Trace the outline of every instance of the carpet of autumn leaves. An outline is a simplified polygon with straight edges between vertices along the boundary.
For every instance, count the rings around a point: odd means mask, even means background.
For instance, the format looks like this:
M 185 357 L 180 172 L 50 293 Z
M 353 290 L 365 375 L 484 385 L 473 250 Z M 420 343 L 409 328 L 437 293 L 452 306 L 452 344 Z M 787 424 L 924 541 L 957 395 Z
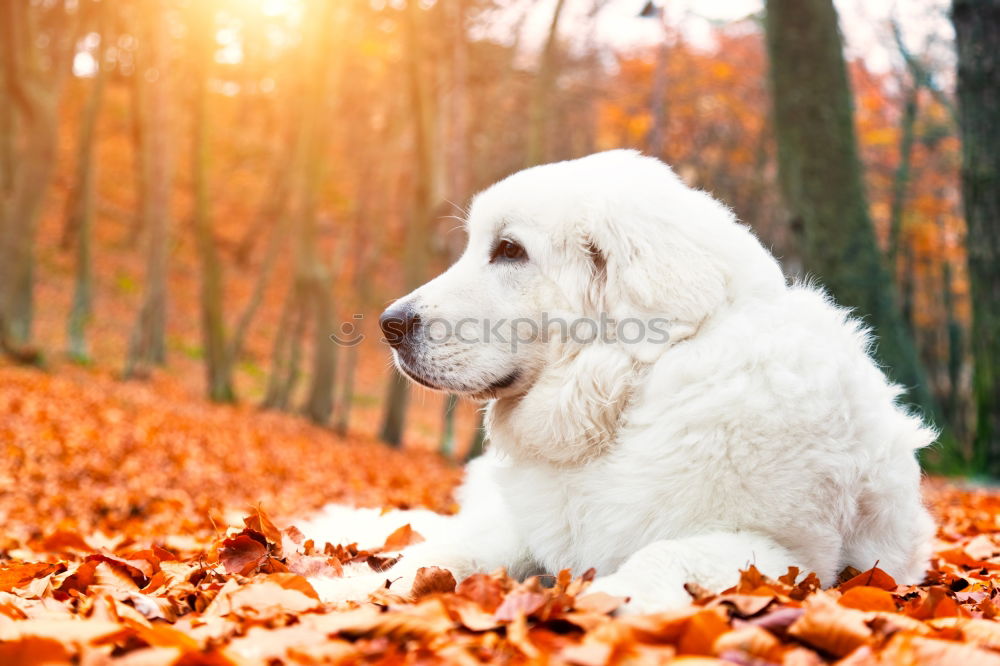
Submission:
M 94 371 L 66 370 L 54 376 L 34 370 L 0 367 L 0 654 L 0 664 L 73 663 L 92 664 L 475 663 L 631 664 L 661 663 L 810 664 L 1000 664 L 1000 494 L 936 481 L 927 482 L 927 496 L 941 524 L 932 570 L 922 586 L 901 586 L 879 569 L 847 573 L 835 589 L 819 590 L 814 577 L 794 572 L 772 581 L 750 568 L 735 588 L 717 596 L 691 586 L 692 605 L 685 610 L 649 616 L 615 616 L 618 600 L 586 592 L 591 572 L 555 572 L 550 576 L 517 583 L 497 571 L 458 582 L 442 570 L 423 569 L 408 599 L 376 593 L 367 604 L 334 606 L 321 603 L 304 576 L 320 573 L 335 575 L 346 566 L 380 569 L 418 534 L 403 527 L 382 547 L 365 551 L 352 544 L 320 544 L 305 540 L 291 522 L 328 501 L 454 511 L 451 495 L 461 471 L 428 453 L 389 450 L 368 439 L 339 437 L 289 416 L 204 404 L 164 378 L 141 384 L 123 383 Z

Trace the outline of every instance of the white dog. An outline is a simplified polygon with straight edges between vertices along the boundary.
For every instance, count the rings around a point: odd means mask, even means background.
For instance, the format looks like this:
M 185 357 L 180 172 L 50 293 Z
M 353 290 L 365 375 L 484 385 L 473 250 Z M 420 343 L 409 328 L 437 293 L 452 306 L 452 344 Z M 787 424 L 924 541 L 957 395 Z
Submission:
M 814 286 L 786 283 L 776 261 L 730 211 L 706 194 L 686 187 L 665 164 L 632 151 L 613 151 L 521 171 L 476 196 L 468 217 L 468 249 L 447 272 L 393 304 L 380 320 L 400 370 L 422 385 L 487 401 L 488 453 L 470 465 L 459 495 L 461 513 L 425 529 L 429 540 L 407 550 L 393 570 L 356 578 L 312 580 L 325 599 L 362 598 L 390 579 L 393 591 L 407 594 L 418 567 L 450 568 L 456 578 L 504 567 L 516 577 L 570 568 L 578 574 L 593 566 L 599 574 L 591 589 L 629 598 L 628 611 L 660 610 L 690 602 L 683 584 L 690 582 L 718 591 L 736 583 L 740 569 L 752 564 L 773 577 L 794 565 L 831 585 L 844 567 L 881 567 L 903 584 L 921 581 L 928 561 L 934 525 L 921 500 L 917 450 L 932 442 L 936 434 L 897 403 L 901 389 L 890 383 L 868 353 L 872 339 L 861 324 Z M 306 528 L 318 537 L 345 515 L 334 510 Z

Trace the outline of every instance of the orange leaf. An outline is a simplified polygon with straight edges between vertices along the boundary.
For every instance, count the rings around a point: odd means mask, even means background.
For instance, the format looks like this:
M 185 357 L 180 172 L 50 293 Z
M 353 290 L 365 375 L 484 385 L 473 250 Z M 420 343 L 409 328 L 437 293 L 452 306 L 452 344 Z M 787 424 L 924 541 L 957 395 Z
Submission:
M 40 664 L 49 664 L 68 663 L 71 655 L 60 642 L 51 638 L 30 636 L 26 636 L 17 640 L 0 643 L 0 662 L 6 666 L 34 666 Z
M 61 569 L 61 565 L 57 565 L 45 563 L 23 563 L 19 562 L 9 564 L 0 570 L 0 591 L 8 592 L 14 588 L 23 586 L 27 581 L 54 573 Z
M 456 589 L 457 594 L 473 601 L 486 611 L 491 613 L 495 612 L 503 600 L 504 589 L 501 583 L 493 576 L 486 574 L 474 574 L 461 582 Z
M 874 611 L 895 612 L 898 608 L 891 593 L 881 588 L 866 586 L 858 586 L 850 589 L 837 601 L 840 605 L 864 611 Z
M 708 655 L 714 654 L 713 647 L 718 637 L 729 631 L 730 627 L 727 621 L 716 610 L 702 610 L 690 618 L 680 638 L 678 645 L 679 654 Z
M 845 592 L 855 587 L 862 586 L 868 586 L 890 591 L 895 591 L 898 585 L 891 576 L 881 569 L 875 567 L 859 574 L 839 585 L 838 588 L 841 592 Z
M 259 505 L 254 508 L 252 513 L 244 518 L 244 523 L 247 528 L 255 531 L 263 535 L 272 544 L 281 545 L 281 532 L 274 524 Z
M 382 549 L 385 551 L 398 551 L 416 543 L 421 543 L 424 539 L 420 534 L 414 531 L 409 523 L 407 523 L 393 532 L 387 537 Z

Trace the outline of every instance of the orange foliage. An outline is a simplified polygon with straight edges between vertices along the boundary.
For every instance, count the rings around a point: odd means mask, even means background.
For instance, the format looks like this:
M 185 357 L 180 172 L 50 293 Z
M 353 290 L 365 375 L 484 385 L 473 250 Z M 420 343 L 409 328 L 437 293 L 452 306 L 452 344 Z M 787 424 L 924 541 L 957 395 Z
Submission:
M 288 525 L 291 518 L 332 499 L 370 505 L 454 509 L 450 496 L 460 472 L 429 454 L 396 452 L 364 439 L 345 440 L 290 417 L 190 401 L 169 381 L 123 385 L 93 372 L 55 378 L 37 371 L 0 367 L 1 514 L 6 528 L 0 546 L 0 663 L 13 665 L 49 662 L 176 664 L 375 663 L 470 663 L 660 664 L 677 656 L 679 663 L 757 663 L 930 664 L 1000 663 L 1000 494 L 930 482 L 926 491 L 941 524 L 933 567 L 922 586 L 902 586 L 878 568 L 847 572 L 838 588 L 819 590 L 815 578 L 795 571 L 771 581 L 751 566 L 734 587 L 717 596 L 691 585 L 692 606 L 671 613 L 615 618 L 621 600 L 586 592 L 594 571 L 515 581 L 500 573 L 476 575 L 457 583 L 446 570 L 422 569 L 409 599 L 378 592 L 368 604 L 337 606 L 321 603 L 305 576 L 339 574 L 347 563 L 364 563 L 380 571 L 383 551 L 420 540 L 408 526 L 388 537 L 385 547 L 365 552 L 352 544 L 314 544 Z

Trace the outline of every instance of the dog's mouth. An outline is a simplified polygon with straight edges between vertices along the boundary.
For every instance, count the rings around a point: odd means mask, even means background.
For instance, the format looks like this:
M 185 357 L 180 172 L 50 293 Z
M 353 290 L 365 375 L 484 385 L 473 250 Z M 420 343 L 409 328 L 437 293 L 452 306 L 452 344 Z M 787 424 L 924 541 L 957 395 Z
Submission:
M 411 363 L 401 354 L 395 354 L 396 366 L 406 377 L 419 384 L 430 389 L 438 391 L 447 391 L 447 389 L 437 385 L 412 368 Z
M 401 370 L 403 374 L 416 383 L 432 390 L 451 393 L 462 394 L 474 399 L 491 399 L 497 397 L 498 392 L 511 387 L 520 379 L 522 373 L 518 370 L 514 370 L 483 387 L 455 386 L 444 386 L 428 378 L 422 373 L 415 369 L 413 361 L 402 354 L 395 354 L 397 367 Z

